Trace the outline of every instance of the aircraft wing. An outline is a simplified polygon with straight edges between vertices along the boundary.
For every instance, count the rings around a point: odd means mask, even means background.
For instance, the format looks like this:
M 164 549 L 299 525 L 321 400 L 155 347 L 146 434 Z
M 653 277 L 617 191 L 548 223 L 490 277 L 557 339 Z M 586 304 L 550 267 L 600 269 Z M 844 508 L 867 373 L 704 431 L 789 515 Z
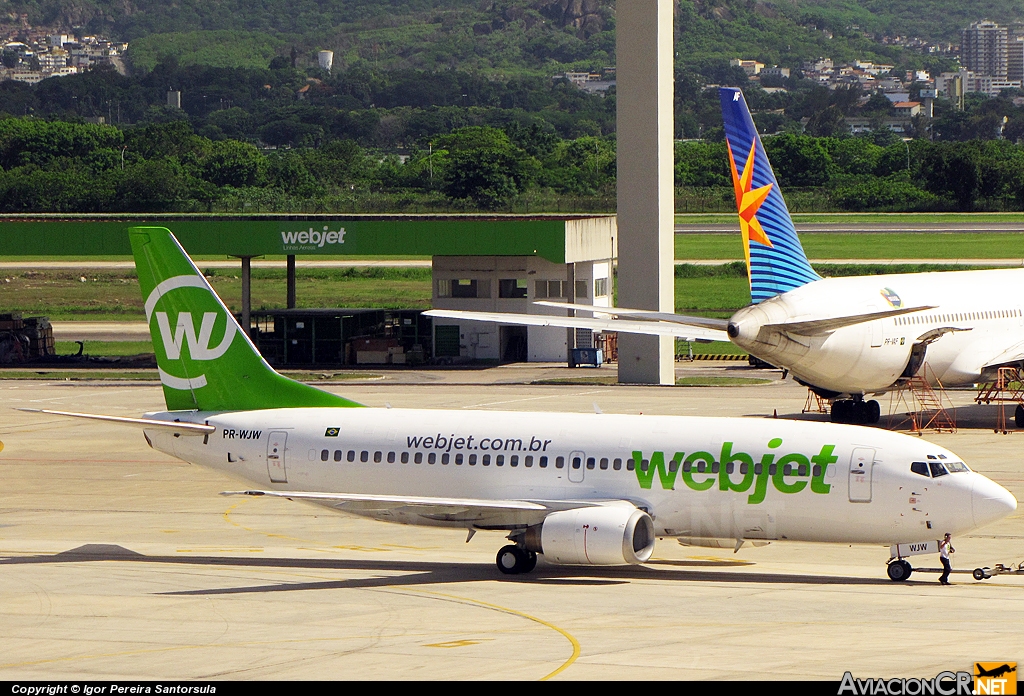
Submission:
M 761 332 L 772 332 L 789 333 L 810 336 L 825 333 L 849 326 L 881 319 L 927 310 L 935 309 L 935 306 L 920 306 L 918 307 L 906 308 L 824 319 L 766 324 L 761 327 Z
M 231 496 L 274 497 L 328 504 L 339 510 L 359 514 L 371 514 L 377 512 L 408 513 L 438 521 L 472 523 L 476 525 L 507 529 L 538 524 L 549 514 L 555 511 L 606 505 L 634 505 L 627 501 L 614 500 L 606 501 L 565 500 L 549 501 L 475 499 L 417 496 L 381 495 L 283 491 L 246 490 L 242 491 L 225 491 L 220 495 Z
M 597 307 L 590 305 L 544 301 L 535 301 L 535 305 L 580 311 L 585 311 L 619 317 L 639 318 L 645 320 L 671 322 L 685 325 L 726 331 L 728 326 L 728 320 L 713 318 L 691 316 L 647 310 L 632 309 L 617 307 Z
M 592 329 L 590 330 L 654 335 L 671 336 L 689 341 L 729 341 L 728 335 L 725 330 L 658 321 L 586 318 L 582 317 L 562 317 L 538 314 L 526 314 L 433 309 L 423 313 L 427 316 L 442 318 L 482 321 L 533 326 L 543 326 Z
M 982 367 L 981 369 L 992 368 L 1017 363 L 1024 362 L 1024 341 L 1021 341 L 1004 350 L 1000 353 L 989 358 Z

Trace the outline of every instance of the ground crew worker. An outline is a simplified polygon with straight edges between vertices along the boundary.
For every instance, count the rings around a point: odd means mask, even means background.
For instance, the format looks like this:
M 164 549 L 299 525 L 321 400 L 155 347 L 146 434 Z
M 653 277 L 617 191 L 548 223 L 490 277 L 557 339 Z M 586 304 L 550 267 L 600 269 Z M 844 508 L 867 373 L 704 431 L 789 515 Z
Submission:
M 940 584 L 948 585 L 952 584 L 947 580 L 951 571 L 951 565 L 949 557 L 949 553 L 955 553 L 955 549 L 951 546 L 951 533 L 946 533 L 943 540 L 939 542 L 939 547 L 940 559 L 944 571 L 939 580 Z

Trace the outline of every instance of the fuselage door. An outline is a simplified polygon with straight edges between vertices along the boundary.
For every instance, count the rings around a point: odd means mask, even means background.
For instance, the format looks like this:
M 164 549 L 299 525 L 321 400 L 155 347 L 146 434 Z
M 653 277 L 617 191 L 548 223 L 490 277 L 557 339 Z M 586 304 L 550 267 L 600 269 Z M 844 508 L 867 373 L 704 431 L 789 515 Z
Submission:
M 585 453 L 580 451 L 572 451 L 569 456 L 569 464 L 568 477 L 570 482 L 577 483 L 583 482 L 585 473 Z
M 858 447 L 853 450 L 851 457 L 849 475 L 849 502 L 864 503 L 872 502 L 872 473 L 876 449 Z
M 269 435 L 267 450 L 267 463 L 269 476 L 271 483 L 287 483 L 286 459 L 285 455 L 286 451 L 286 441 L 287 433 L 280 431 L 271 431 Z
M 870 346 L 874 348 L 882 346 L 884 329 L 882 320 L 875 320 L 868 323 L 868 328 L 870 340 Z M 871 313 L 882 311 L 877 305 L 870 305 L 866 310 Z

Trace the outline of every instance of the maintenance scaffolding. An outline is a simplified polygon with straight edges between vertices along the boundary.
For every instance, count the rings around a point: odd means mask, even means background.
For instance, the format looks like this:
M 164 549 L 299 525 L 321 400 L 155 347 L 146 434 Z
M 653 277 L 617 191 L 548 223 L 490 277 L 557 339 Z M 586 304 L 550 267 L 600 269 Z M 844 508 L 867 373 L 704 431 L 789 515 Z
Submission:
M 994 432 L 1006 434 L 1016 431 L 1007 425 L 1006 407 L 1011 404 L 1015 404 L 1014 424 L 1018 428 L 1024 426 L 1024 384 L 1020 369 L 1016 367 L 1002 367 L 997 369 L 996 381 L 980 385 L 979 393 L 975 400 L 979 404 L 990 404 L 994 402 L 1000 405 L 997 414 L 997 423 Z
M 808 394 L 802 412 L 804 414 L 811 413 L 830 414 L 831 401 L 817 394 L 812 390 L 808 388 Z
M 900 382 L 898 388 L 890 393 L 890 403 L 888 425 L 888 429 L 897 429 L 909 423 L 910 431 L 919 435 L 928 432 L 938 433 L 942 432 L 955 433 L 957 429 L 954 408 L 940 381 L 925 363 L 915 376 Z M 906 416 L 902 417 L 899 412 L 906 409 Z M 934 389 L 930 383 L 935 383 Z

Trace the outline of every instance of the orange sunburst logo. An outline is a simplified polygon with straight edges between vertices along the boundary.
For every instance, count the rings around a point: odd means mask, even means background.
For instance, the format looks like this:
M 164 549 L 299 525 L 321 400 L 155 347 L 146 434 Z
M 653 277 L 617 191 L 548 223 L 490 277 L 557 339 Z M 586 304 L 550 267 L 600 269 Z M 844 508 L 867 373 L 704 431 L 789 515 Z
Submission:
M 752 183 L 756 146 L 756 139 L 752 144 L 742 174 L 738 172 L 731 146 L 727 140 L 727 145 L 742 235 L 749 266 L 749 241 L 754 241 L 769 247 L 773 246 L 768 236 L 755 215 L 768 196 L 772 188 L 772 183 L 756 189 L 752 189 Z

